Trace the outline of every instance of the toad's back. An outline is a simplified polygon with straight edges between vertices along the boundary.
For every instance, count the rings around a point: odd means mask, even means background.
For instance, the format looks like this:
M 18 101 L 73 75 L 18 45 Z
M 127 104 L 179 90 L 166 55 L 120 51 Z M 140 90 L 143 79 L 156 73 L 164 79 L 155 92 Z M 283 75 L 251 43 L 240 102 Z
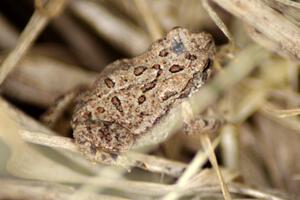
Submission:
M 95 152 L 98 151 L 117 152 L 127 150 L 133 144 L 137 137 L 145 133 L 164 117 L 168 114 L 169 110 L 202 86 L 205 82 L 210 70 L 211 59 L 214 55 L 214 43 L 210 35 L 204 33 L 194 34 L 190 34 L 186 29 L 180 28 L 176 28 L 169 32 L 166 37 L 153 43 L 149 50 L 140 56 L 130 59 L 119 60 L 107 66 L 90 89 L 80 97 L 73 116 L 72 125 L 76 142 L 83 150 Z

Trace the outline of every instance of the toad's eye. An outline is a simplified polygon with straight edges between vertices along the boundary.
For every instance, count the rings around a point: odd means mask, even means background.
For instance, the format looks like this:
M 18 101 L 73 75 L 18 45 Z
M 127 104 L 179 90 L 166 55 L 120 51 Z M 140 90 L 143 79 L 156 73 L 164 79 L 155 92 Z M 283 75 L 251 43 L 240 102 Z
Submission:
M 174 39 L 172 43 L 172 45 L 171 50 L 178 55 L 183 53 L 184 51 L 185 53 L 185 47 L 181 40 L 178 41 Z
M 212 66 L 213 64 L 213 59 L 212 61 L 209 57 L 206 61 L 205 65 L 203 69 L 203 73 L 208 71 Z

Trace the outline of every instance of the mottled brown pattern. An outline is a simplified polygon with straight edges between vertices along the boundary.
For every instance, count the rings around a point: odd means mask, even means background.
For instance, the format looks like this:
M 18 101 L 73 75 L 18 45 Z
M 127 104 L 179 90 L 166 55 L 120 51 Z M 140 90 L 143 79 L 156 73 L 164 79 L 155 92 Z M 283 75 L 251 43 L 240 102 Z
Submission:
M 81 150 L 85 153 L 95 153 L 95 151 L 102 151 L 116 154 L 127 150 L 143 135 L 154 126 L 166 117 L 171 109 L 200 88 L 205 82 L 210 73 L 209 60 L 213 59 L 215 52 L 215 48 L 213 40 L 209 34 L 203 33 L 192 34 L 187 30 L 183 28 L 175 28 L 168 33 L 165 37 L 153 43 L 147 51 L 141 55 L 130 59 L 124 59 L 118 60 L 107 66 L 99 76 L 91 88 L 81 96 L 79 102 L 73 115 L 72 123 L 74 139 Z
M 185 58 L 192 61 L 197 59 L 197 56 L 195 55 L 189 54 L 191 53 L 186 53 Z

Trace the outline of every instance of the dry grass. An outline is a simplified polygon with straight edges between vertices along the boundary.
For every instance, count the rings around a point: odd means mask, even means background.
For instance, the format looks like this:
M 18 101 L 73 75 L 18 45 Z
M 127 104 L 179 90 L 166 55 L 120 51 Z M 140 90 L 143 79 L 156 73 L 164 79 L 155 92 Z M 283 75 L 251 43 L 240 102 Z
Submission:
M 14 18 L 0 14 L 0 44 L 1 54 L 0 80 L 2 96 L 0 102 L 0 199 L 166 199 L 300 199 L 300 167 L 299 74 L 300 50 L 300 2 L 287 0 L 251 0 L 247 1 L 235 0 L 168 0 L 156 1 L 148 0 L 114 0 L 94 1 L 80 0 L 72 1 L 64 0 L 34 1 L 22 0 L 35 9 L 25 28 L 19 33 L 17 24 Z M 159 38 L 174 26 L 183 26 L 194 32 L 206 30 L 213 34 L 218 44 L 218 53 L 215 64 L 216 73 L 205 87 L 171 112 L 169 117 L 159 124 L 136 144 L 132 150 L 110 159 L 100 159 L 107 156 L 105 152 L 97 154 L 96 160 L 92 162 L 83 157 L 76 147 L 71 137 L 67 137 L 70 130 L 68 112 L 57 122 L 52 130 L 41 123 L 39 118 L 54 102 L 59 97 L 84 84 L 88 85 L 94 81 L 98 71 L 102 70 L 108 63 L 120 57 L 132 57 L 146 50 L 152 41 Z M 203 135 L 186 136 L 175 131 L 185 121 L 209 108 L 227 121 L 214 138 Z M 9 8 L 10 16 L 17 14 L 17 10 Z M 37 114 L 33 114 L 37 109 L 42 110 Z M 51 26 L 52 31 L 45 27 Z

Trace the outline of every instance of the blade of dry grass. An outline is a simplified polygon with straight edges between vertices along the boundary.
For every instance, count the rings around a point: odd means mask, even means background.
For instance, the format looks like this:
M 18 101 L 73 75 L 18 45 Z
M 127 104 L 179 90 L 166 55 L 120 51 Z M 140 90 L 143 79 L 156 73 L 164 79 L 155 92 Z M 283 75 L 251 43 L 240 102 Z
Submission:
M 227 184 L 224 181 L 224 179 L 220 169 L 218 165 L 216 157 L 214 152 L 214 148 L 213 148 L 210 140 L 207 134 L 204 134 L 202 140 L 201 139 L 202 144 L 208 155 L 209 160 L 217 174 L 222 191 L 224 199 L 226 200 L 230 200 L 232 199 L 230 194 L 228 190 Z
M 233 123 L 237 123 L 237 124 L 245 122 L 251 115 L 261 108 L 261 106 L 265 103 L 267 96 L 269 87 L 266 86 L 262 84 L 253 84 L 252 83 L 251 88 L 247 88 L 247 94 L 243 95 L 242 99 L 238 102 L 233 102 L 231 103 L 236 104 L 235 107 L 237 108 L 237 112 L 234 112 L 230 113 L 230 117 L 228 117 L 229 121 Z M 250 80 L 249 83 L 250 85 Z
M 116 160 L 104 160 L 100 158 L 104 156 L 109 158 L 109 155 L 103 152 L 98 154 L 94 160 L 96 162 L 118 166 L 124 167 L 124 168 L 128 169 L 132 167 L 138 167 L 149 171 L 166 174 L 172 176 L 178 177 L 184 170 L 186 166 L 185 164 L 178 162 L 164 159 L 153 156 L 132 152 L 128 152 L 125 154 L 118 155 Z M 27 131 L 23 130 L 21 133 L 22 138 L 26 141 L 32 143 L 50 147 L 57 148 L 65 149 L 80 154 L 79 150 L 77 148 L 72 139 L 64 137 L 58 136 L 51 136 L 44 134 L 40 132 Z M 96 156 L 91 155 L 91 160 Z
M 99 71 L 107 64 L 110 62 L 109 57 L 107 52 L 105 48 L 99 45 L 95 37 L 92 37 L 90 33 L 78 24 L 76 20 L 66 13 L 65 13 L 57 18 L 58 19 L 53 20 L 52 24 L 55 28 L 57 32 L 59 32 L 61 37 L 63 37 L 65 43 L 67 43 L 70 48 L 76 55 L 76 57 L 80 59 L 80 64 L 83 64 L 84 66 L 94 70 Z
M 208 0 L 203 0 L 202 3 L 203 7 L 205 8 L 209 15 L 218 27 L 219 28 L 221 29 L 224 34 L 225 34 L 229 41 L 232 49 L 233 51 L 235 46 L 233 37 L 227 27 L 217 14 L 211 7 L 209 4 Z
M 67 1 L 68 0 L 52 0 L 46 5 L 45 9 L 53 16 L 48 16 L 43 14 L 38 10 L 36 10 L 30 19 L 26 27 L 21 34 L 19 38 L 16 46 L 13 50 L 5 59 L 2 63 L 1 65 L 0 72 L 0 86 L 4 80 L 7 76 L 24 56 L 28 50 L 33 44 L 34 42 L 45 27 L 51 18 L 57 15 L 61 12 L 65 5 Z
M 287 4 L 286 5 L 294 7 L 300 9 L 300 3 L 298 2 L 293 1 L 289 0 L 274 0 L 283 4 Z
M 40 181 L 28 181 L 13 179 L 0 179 L 1 188 L 0 191 L 0 199 L 23 199 L 40 200 L 45 199 L 45 197 L 49 200 L 62 200 L 69 199 L 76 190 L 70 186 L 66 186 L 58 184 L 48 183 Z M 95 200 L 99 199 L 104 200 L 127 200 L 124 198 L 116 197 L 108 195 L 92 194 L 86 194 L 90 200 Z
M 246 1 L 234 0 L 212 0 L 226 10 L 244 21 L 250 25 L 254 27 L 266 37 L 271 40 L 275 42 L 280 46 L 283 51 L 288 53 L 291 57 L 300 61 L 300 28 L 291 22 L 282 15 L 271 8 L 263 1 L 259 0 L 250 0 Z
M 300 133 L 300 125 L 299 120 L 298 118 L 294 116 L 295 117 L 283 118 L 279 118 L 278 115 L 273 112 L 268 111 L 269 108 L 271 107 L 276 108 L 276 106 L 269 103 L 268 106 L 269 104 L 268 108 L 264 107 L 260 111 L 260 113 L 264 115 L 266 117 L 275 121 L 285 127 L 291 130 L 293 130 L 297 132 L 298 133 Z M 274 110 L 273 108 L 272 110 Z
M 271 194 L 255 189 L 253 189 L 249 187 L 237 184 L 230 184 L 229 187 L 230 192 L 235 193 L 247 195 L 251 196 L 258 199 L 262 199 L 279 200 L 286 200 L 286 198 L 281 198 Z
M 257 29 L 256 28 L 249 25 L 246 25 L 246 31 L 248 35 L 249 35 L 252 40 L 264 47 L 274 52 L 276 52 L 280 55 L 287 57 L 291 56 L 289 55 L 290 53 L 284 49 L 283 50 L 281 44 L 274 41 L 267 37 L 261 32 L 257 31 Z
M 190 180 L 201 168 L 205 163 L 207 161 L 208 155 L 206 154 L 201 150 L 199 150 L 190 163 L 182 175 L 175 184 L 178 188 L 186 186 Z M 175 190 L 169 193 L 162 198 L 164 200 L 174 200 L 180 198 L 183 194 Z M 215 149 L 218 143 L 220 138 L 217 138 L 214 142 L 214 143 L 212 148 Z
M 263 109 L 265 110 L 263 111 L 269 112 L 269 113 L 274 115 L 280 118 L 284 118 L 291 117 L 295 116 L 300 115 L 300 108 L 288 109 L 279 109 L 275 108 L 275 106 L 270 103 L 269 103 L 265 105 L 264 105 Z
M 86 22 L 93 28 L 97 31 L 97 33 L 106 39 L 114 45 L 120 49 L 131 55 L 135 55 L 139 54 L 145 50 L 151 42 L 149 37 L 143 32 L 143 30 L 131 23 L 115 16 L 106 9 L 96 2 L 79 0 L 80 1 L 72 1 L 70 4 L 72 11 Z
M 160 26 L 158 21 L 155 18 L 154 14 L 148 4 L 146 0 L 134 0 L 135 3 L 141 15 L 142 15 L 149 32 L 151 36 L 153 41 L 154 41 L 162 37 L 163 35 L 163 31 Z
M 88 86 L 96 79 L 97 74 L 82 69 L 77 66 L 70 65 L 45 56 L 35 55 L 29 55 L 21 61 L 10 75 L 6 79 L 2 86 L 2 89 L 5 94 L 21 101 L 40 106 L 46 107 L 54 103 L 56 99 L 72 90 L 84 85 Z
M 230 169 L 234 170 L 239 169 L 239 164 L 240 160 L 239 155 L 239 146 L 238 133 L 236 129 L 236 127 L 231 124 L 227 124 L 222 128 L 221 133 L 222 137 L 221 144 L 220 143 L 221 149 L 222 149 L 221 154 L 223 165 L 225 167 L 228 169 Z

